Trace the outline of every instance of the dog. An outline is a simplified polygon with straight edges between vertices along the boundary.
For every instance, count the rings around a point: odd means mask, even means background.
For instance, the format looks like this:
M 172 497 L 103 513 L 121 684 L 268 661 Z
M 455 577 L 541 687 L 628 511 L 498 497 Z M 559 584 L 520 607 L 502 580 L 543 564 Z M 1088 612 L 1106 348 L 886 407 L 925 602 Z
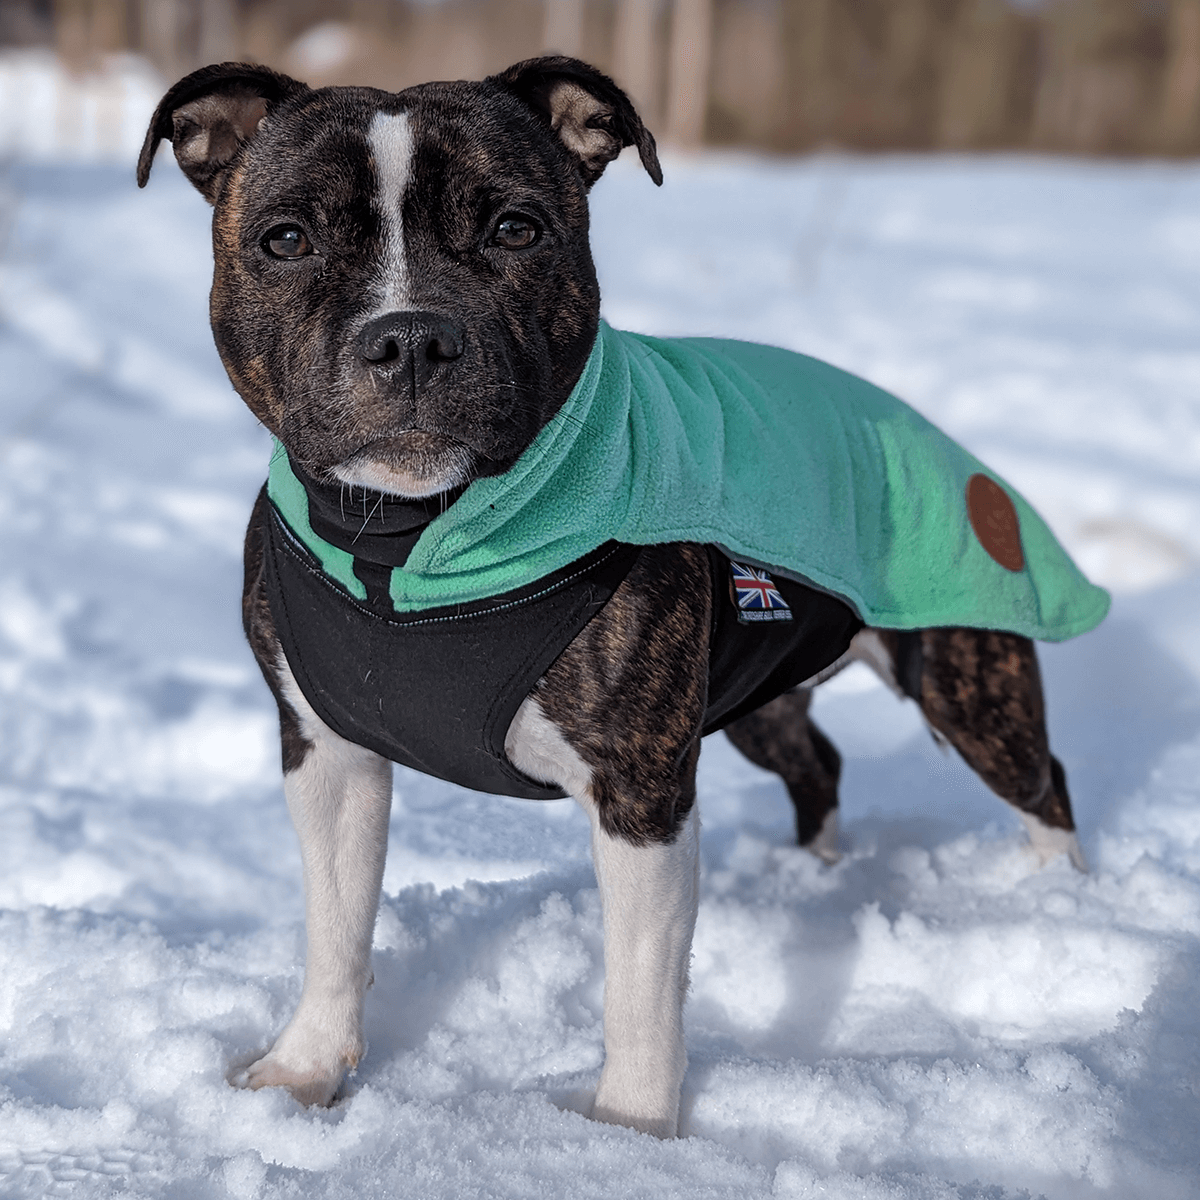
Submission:
M 1024 633 L 946 624 L 916 630 L 873 626 L 844 595 L 692 539 L 638 545 L 610 538 L 489 600 L 412 603 L 395 591 L 414 555 L 431 555 L 425 532 L 522 473 L 531 445 L 572 433 L 585 452 L 597 427 L 562 418 L 605 337 L 588 237 L 587 191 L 625 146 L 634 146 L 654 183 L 662 181 L 654 140 L 621 90 L 597 69 L 557 55 L 523 62 L 482 82 L 429 83 L 394 94 L 354 87 L 316 90 L 261 66 L 225 63 L 196 71 L 170 88 L 153 116 L 137 170 L 144 187 L 160 140 L 169 139 L 183 172 L 214 207 L 213 334 L 233 387 L 280 444 L 246 534 L 243 610 L 247 637 L 279 708 L 285 793 L 303 853 L 308 953 L 302 998 L 272 1048 L 233 1080 L 246 1087 L 285 1086 L 302 1104 L 330 1104 L 364 1052 L 363 1009 L 385 855 L 394 760 L 498 793 L 575 797 L 589 815 L 605 931 L 604 1062 L 591 1116 L 663 1137 L 675 1136 L 686 1057 L 681 1023 L 699 882 L 695 773 L 702 735 L 720 727 L 751 761 L 781 776 L 795 808 L 797 843 L 830 862 L 836 860 L 839 753 L 808 717 L 813 686 L 851 661 L 866 661 L 1020 815 L 1042 862 L 1063 853 L 1084 870 L 1063 769 L 1049 751 L 1035 647 Z M 1002 488 L 976 472 L 970 519 L 986 552 L 1011 573 L 1023 570 L 1016 513 Z M 475 505 L 472 521 L 504 522 L 494 503 Z M 767 641 L 771 662 L 750 668 Z

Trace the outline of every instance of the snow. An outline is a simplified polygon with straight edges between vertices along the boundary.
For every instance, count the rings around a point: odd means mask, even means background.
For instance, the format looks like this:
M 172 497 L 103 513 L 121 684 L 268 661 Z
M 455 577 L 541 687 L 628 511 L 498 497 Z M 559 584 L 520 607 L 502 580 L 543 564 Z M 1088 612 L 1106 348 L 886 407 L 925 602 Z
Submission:
M 687 1027 L 683 1138 L 668 1143 L 583 1118 L 601 1061 L 602 937 L 585 820 L 570 802 L 532 803 L 481 796 L 400 769 L 367 1018 L 370 1051 L 337 1107 L 308 1112 L 277 1090 L 235 1091 L 225 1079 L 269 1044 L 299 995 L 303 941 L 299 858 L 281 797 L 274 710 L 239 634 L 240 529 L 265 471 L 268 441 L 228 387 L 207 333 L 208 209 L 165 157 L 141 194 L 128 166 L 9 162 L 0 178 L 0 948 L 0 1195 L 196 1197 L 765 1197 L 870 1200 L 1183 1199 L 1200 1188 L 1200 532 L 1200 168 L 1004 158 L 828 158 L 790 162 L 728 157 L 668 160 L 661 193 L 623 159 L 594 190 L 594 242 L 610 321 L 651 332 L 736 335 L 805 349 L 895 389 L 1023 489 L 1093 576 L 1116 591 L 1112 615 L 1096 633 L 1042 652 L 1053 743 L 1069 774 L 1091 875 L 1058 861 L 1037 871 L 1015 817 L 927 736 L 915 711 L 856 669 L 823 688 L 816 717 L 843 751 L 845 859 L 832 869 L 793 847 L 783 788 L 714 737 L 702 757 L 703 881 Z
M 53 160 L 69 159 L 79 161 L 124 160 L 137 155 L 151 114 L 167 85 L 147 59 L 128 53 L 91 54 L 86 63 L 70 67 L 50 49 L 0 46 L 0 155 Z

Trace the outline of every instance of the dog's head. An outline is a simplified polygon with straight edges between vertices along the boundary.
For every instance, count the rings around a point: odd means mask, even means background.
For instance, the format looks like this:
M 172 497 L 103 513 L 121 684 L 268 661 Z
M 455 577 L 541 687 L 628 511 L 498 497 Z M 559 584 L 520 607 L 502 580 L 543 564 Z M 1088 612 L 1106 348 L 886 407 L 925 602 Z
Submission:
M 599 294 L 588 244 L 587 190 L 624 146 L 635 145 L 654 182 L 662 182 L 654 142 L 623 92 L 608 78 L 578 60 L 550 56 L 522 63 L 481 82 L 429 83 L 394 94 L 366 88 L 312 88 L 263 67 L 229 63 L 200 69 L 170 88 L 152 119 L 137 170 L 144 187 L 159 140 L 169 137 L 182 170 L 215 207 L 212 323 L 217 345 L 234 387 L 312 476 L 410 497 L 435 495 L 508 469 L 562 405 L 582 370 L 597 331 Z

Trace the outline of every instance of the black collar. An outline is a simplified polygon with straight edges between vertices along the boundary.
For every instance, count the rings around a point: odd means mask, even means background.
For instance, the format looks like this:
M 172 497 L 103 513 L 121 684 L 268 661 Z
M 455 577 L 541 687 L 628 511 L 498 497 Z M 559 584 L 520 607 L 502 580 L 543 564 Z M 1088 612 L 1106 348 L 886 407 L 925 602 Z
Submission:
M 422 499 L 406 499 L 348 484 L 328 484 L 316 480 L 289 455 L 290 467 L 308 495 L 310 524 L 318 536 L 358 558 L 387 567 L 402 567 L 423 530 L 461 495 L 464 488 Z

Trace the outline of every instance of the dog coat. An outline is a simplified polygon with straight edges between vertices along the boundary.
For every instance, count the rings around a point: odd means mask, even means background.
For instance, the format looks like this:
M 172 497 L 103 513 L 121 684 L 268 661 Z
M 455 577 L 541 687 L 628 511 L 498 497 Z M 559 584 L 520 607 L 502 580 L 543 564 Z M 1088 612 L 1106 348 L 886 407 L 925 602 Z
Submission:
M 295 468 L 308 496 L 308 514 L 324 545 L 352 556 L 354 576 L 365 594 L 358 599 L 328 575 L 313 552 L 293 534 L 275 507 L 269 510 L 265 548 L 267 598 L 284 653 L 302 692 L 327 725 L 344 737 L 397 762 L 474 789 L 533 799 L 561 797 L 563 792 L 525 776 L 510 763 L 504 751 L 505 736 L 516 711 L 541 676 L 610 597 L 643 552 L 641 547 L 611 542 L 533 584 L 485 600 L 403 614 L 395 613 L 387 588 L 391 574 L 435 513 L 423 502 L 371 499 L 368 524 L 336 487 L 322 485 Z M 843 653 L 862 624 L 847 605 L 824 593 L 729 560 L 709 546 L 712 588 L 708 694 L 702 734 L 713 732 L 822 670 Z
M 509 472 L 477 481 L 420 533 L 403 567 L 393 568 L 387 587 L 396 613 L 485 600 L 560 571 L 609 540 L 638 545 L 683 541 L 717 545 L 732 557 L 845 599 L 867 625 L 904 630 L 951 625 L 1003 630 L 1042 640 L 1064 640 L 1095 627 L 1108 610 L 1108 595 L 1085 579 L 1039 517 L 1019 494 L 903 402 L 853 375 L 803 355 L 760 345 L 712 339 L 660 339 L 614 330 L 601 322 L 597 342 L 569 399 Z M 352 596 L 366 596 L 348 555 L 318 539 L 308 522 L 306 494 L 280 446 L 272 458 L 268 493 L 292 530 Z
M 644 546 L 686 540 L 709 546 L 714 591 L 707 734 L 813 676 L 841 655 L 862 623 L 902 630 L 959 624 L 1057 641 L 1091 629 L 1108 610 L 1108 594 L 1088 583 L 1024 499 L 902 402 L 862 380 L 805 356 L 761 346 L 708 339 L 665 340 L 614 331 L 605 324 L 568 403 L 508 473 L 474 482 L 447 508 L 322 484 L 303 473 L 277 444 L 266 489 L 272 504 L 266 551 L 268 599 L 286 657 L 307 700 L 334 731 L 393 760 L 475 789 L 538 799 L 563 795 L 516 770 L 504 755 L 503 740 L 516 710 L 544 672 L 612 595 Z

